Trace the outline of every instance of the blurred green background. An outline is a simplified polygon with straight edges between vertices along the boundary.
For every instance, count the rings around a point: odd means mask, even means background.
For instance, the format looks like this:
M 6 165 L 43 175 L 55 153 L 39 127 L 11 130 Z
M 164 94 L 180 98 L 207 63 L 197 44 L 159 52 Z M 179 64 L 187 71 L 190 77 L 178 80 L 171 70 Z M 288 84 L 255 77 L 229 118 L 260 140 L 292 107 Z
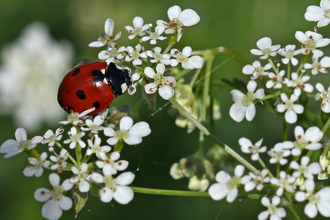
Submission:
M 249 50 L 256 47 L 256 41 L 265 36 L 271 37 L 274 44 L 294 44 L 300 47 L 294 36 L 295 31 L 300 30 L 304 32 L 313 28 L 315 23 L 304 20 L 305 9 L 310 5 L 319 5 L 319 1 L 303 0 L 226 0 L 208 0 L 150 1 L 146 0 L 106 1 L 74 0 L 64 1 L 24 0 L 6 1 L 2 0 L 0 10 L 0 50 L 5 44 L 13 42 L 20 34 L 24 27 L 34 21 L 41 21 L 48 25 L 52 36 L 57 40 L 66 39 L 73 44 L 75 51 L 75 63 L 82 59 L 96 60 L 100 48 L 88 48 L 88 44 L 97 39 L 102 32 L 106 18 L 111 17 L 115 22 L 115 33 L 122 30 L 121 46 L 129 44 L 124 26 L 131 25 L 135 16 L 142 16 L 146 22 L 155 24 L 156 19 L 167 20 L 167 9 L 176 4 L 183 9 L 192 8 L 200 15 L 201 20 L 197 25 L 187 28 L 181 40 L 175 47 L 180 50 L 189 44 L 195 50 L 199 50 L 224 46 L 236 50 L 252 63 L 257 58 L 250 54 Z M 198 131 L 188 135 L 185 130 L 174 126 L 175 118 L 168 116 L 168 106 L 150 118 L 147 105 L 143 105 L 140 118 L 150 124 L 152 132 L 140 146 L 125 147 L 121 157 L 131 162 L 129 169 L 135 172 L 136 178 L 132 185 L 153 188 L 187 190 L 188 179 L 174 180 L 169 176 L 169 170 L 172 164 L 197 151 Z M 245 199 L 228 204 L 225 200 L 215 202 L 208 198 L 186 198 L 135 194 L 133 201 L 127 205 L 113 205 L 102 203 L 98 198 L 90 196 L 89 201 L 76 219 L 151 219 L 257 219 L 258 214 L 265 209 L 259 201 Z M 0 216 L 1 220 L 18 219 L 42 219 L 41 212 L 42 203 L 36 201 L 33 196 L 35 190 L 42 187 L 50 188 L 47 171 L 39 178 L 24 176 L 20 170 L 27 166 L 26 155 L 21 154 L 9 159 L 0 158 Z M 237 140 L 244 135 L 254 142 L 264 137 L 264 145 L 270 147 L 281 140 L 282 118 L 257 108 L 257 114 L 253 122 L 236 123 L 227 115 L 232 102 L 229 92 L 216 92 L 216 97 L 220 101 L 222 117 L 217 123 L 216 135 L 230 146 L 239 151 Z M 229 56 L 221 55 L 215 61 L 215 65 L 223 64 L 215 73 L 217 78 L 231 79 L 238 76 L 247 82 L 248 78 L 241 73 L 242 65 L 233 59 L 225 63 Z M 16 128 L 10 115 L 0 115 L 0 144 L 13 137 Z M 140 93 L 130 97 L 126 94 L 114 101 L 113 106 L 129 105 L 133 106 L 139 98 Z M 28 131 L 28 138 L 43 134 L 49 127 L 45 126 L 32 133 Z M 74 219 L 74 210 L 63 212 L 62 219 Z M 330 37 L 329 26 L 318 30 L 325 37 Z M 303 215 L 303 205 L 295 205 L 303 220 L 308 218 Z M 329 83 L 328 77 L 323 77 L 323 83 L 327 88 L 325 80 Z M 167 102 L 159 101 L 156 106 L 160 107 Z M 329 48 L 325 48 L 324 53 L 329 55 Z M 294 219 L 288 214 L 287 219 Z

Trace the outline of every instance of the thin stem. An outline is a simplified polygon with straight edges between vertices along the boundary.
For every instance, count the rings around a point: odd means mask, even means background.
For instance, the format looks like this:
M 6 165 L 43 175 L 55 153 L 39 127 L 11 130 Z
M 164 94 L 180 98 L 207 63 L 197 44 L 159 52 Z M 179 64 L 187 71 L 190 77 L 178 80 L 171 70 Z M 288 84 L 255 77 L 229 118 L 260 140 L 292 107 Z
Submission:
M 78 166 L 78 165 L 75 159 L 69 154 L 69 156 L 68 156 L 72 163 L 76 166 Z M 56 141 L 57 142 L 55 142 L 57 146 L 61 149 L 64 149 L 60 143 Z
M 322 132 L 325 133 L 328 129 L 330 125 L 330 116 L 329 118 L 325 124 L 322 129 Z
M 224 148 L 227 152 L 240 162 L 252 172 L 254 173 L 258 170 L 255 167 L 243 158 L 228 146 L 225 144 L 214 135 L 209 132 L 204 126 L 191 115 L 172 97 L 170 100 L 169 98 L 169 100 L 175 108 L 179 110 L 180 114 L 187 118 L 190 121 L 200 130 L 207 136 L 220 146 Z
M 283 142 L 286 141 L 287 141 L 288 131 L 288 124 L 285 119 L 285 117 L 283 117 Z
M 178 196 L 197 197 L 210 197 L 208 193 L 206 192 L 185 191 L 179 190 L 171 190 L 157 189 L 145 188 L 139 187 L 135 187 L 131 186 L 131 187 L 135 193 L 139 193 L 157 195 L 161 195 L 174 196 Z
M 273 69 L 276 74 L 277 76 L 278 74 L 278 72 L 276 67 L 270 57 L 268 60 L 269 63 L 271 63 Z
M 289 211 L 289 212 L 295 220 L 300 220 L 300 218 L 294 209 L 291 203 L 290 205 L 283 206 Z
M 164 50 L 163 54 L 169 53 L 167 52 L 172 48 L 175 43 L 176 42 L 170 42 L 166 49 Z
M 267 169 L 269 177 L 274 178 L 273 174 L 272 174 L 263 161 L 259 156 L 258 160 L 261 165 L 264 169 Z

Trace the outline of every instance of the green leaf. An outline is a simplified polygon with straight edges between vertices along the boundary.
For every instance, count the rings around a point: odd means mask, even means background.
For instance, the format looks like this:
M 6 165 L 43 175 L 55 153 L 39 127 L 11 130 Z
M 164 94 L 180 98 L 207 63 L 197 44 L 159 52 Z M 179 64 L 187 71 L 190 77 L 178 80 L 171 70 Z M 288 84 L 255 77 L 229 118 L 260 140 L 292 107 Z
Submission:
M 88 197 L 88 193 L 84 193 L 80 192 L 78 188 L 74 188 L 73 191 L 74 202 L 76 211 L 75 218 L 76 218 L 79 213 L 82 209 L 87 201 Z

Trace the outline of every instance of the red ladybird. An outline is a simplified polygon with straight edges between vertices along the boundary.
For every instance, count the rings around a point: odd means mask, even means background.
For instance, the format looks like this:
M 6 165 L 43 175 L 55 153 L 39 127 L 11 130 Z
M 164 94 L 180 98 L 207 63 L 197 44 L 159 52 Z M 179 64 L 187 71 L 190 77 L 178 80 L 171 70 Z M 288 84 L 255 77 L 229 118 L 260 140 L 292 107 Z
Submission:
M 124 93 L 122 86 L 125 83 L 128 89 L 132 83 L 127 69 L 118 69 L 114 63 L 110 63 L 108 67 L 106 62 L 94 62 L 76 67 L 67 74 L 62 81 L 59 87 L 58 94 L 58 102 L 63 109 L 69 113 L 72 112 L 76 112 L 81 113 L 94 107 L 96 109 L 88 115 L 96 114 L 107 108 L 112 102 L 114 98 Z

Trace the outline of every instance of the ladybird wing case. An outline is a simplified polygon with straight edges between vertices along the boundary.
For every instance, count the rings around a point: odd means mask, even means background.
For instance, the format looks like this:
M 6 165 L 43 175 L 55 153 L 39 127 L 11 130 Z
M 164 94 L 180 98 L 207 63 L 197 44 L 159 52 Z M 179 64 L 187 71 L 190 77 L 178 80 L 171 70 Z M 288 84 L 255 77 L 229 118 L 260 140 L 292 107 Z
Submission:
M 58 92 L 58 101 L 61 106 L 65 111 L 70 112 L 72 111 L 80 113 L 91 108 L 95 107 L 96 109 L 88 115 L 98 114 L 97 113 L 107 108 L 112 102 L 114 98 L 114 95 L 111 88 L 107 82 L 105 74 L 107 66 L 106 62 L 93 62 L 91 63 L 79 66 L 70 71 L 64 78 L 61 83 Z

